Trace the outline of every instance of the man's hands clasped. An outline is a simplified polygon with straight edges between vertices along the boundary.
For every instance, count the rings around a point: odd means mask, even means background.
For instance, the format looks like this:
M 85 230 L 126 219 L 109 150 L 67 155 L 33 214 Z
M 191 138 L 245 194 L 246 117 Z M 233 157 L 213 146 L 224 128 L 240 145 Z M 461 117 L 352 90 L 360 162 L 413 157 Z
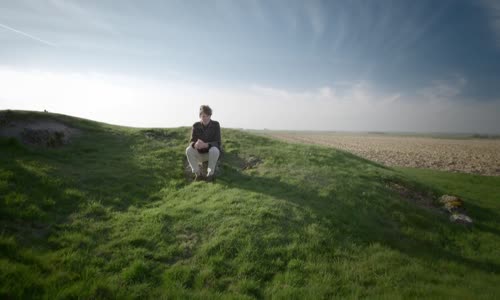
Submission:
M 209 147 L 209 144 L 205 142 L 200 139 L 199 138 L 195 144 L 194 143 L 194 148 L 200 150 L 200 149 L 204 149 Z

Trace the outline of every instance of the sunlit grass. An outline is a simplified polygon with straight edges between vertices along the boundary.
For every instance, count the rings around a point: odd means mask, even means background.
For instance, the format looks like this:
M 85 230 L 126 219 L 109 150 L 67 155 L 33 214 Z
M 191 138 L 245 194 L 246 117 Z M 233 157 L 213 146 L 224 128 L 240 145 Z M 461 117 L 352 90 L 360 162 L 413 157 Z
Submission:
M 184 151 L 189 135 L 189 128 L 164 129 L 160 139 L 147 138 L 142 130 L 117 127 L 57 116 L 82 129 L 83 133 L 68 146 L 54 149 L 28 148 L 11 139 L 0 139 L 0 296 L 10 298 L 265 298 L 297 299 L 378 297 L 397 298 L 494 298 L 500 291 L 496 283 L 500 280 L 500 259 L 495 254 L 500 244 L 498 216 L 498 178 L 457 176 L 432 171 L 392 170 L 344 152 L 317 146 L 289 144 L 235 130 L 223 130 L 225 150 L 221 172 L 215 184 L 187 181 L 184 172 Z M 404 199 L 387 187 L 387 181 L 395 181 L 433 197 L 448 191 L 463 197 L 476 225 L 469 229 L 449 223 L 446 215 L 423 209 Z M 258 157 L 259 163 L 248 168 L 249 157 Z

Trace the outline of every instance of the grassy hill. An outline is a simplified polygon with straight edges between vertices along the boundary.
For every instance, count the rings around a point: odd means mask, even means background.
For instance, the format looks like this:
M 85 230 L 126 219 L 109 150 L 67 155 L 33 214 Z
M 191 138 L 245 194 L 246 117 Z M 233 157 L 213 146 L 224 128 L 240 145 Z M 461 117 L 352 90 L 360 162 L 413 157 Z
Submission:
M 13 138 L 0 138 L 0 298 L 63 298 L 241 298 L 315 299 L 326 298 L 494 298 L 500 294 L 500 246 L 500 178 L 486 177 L 407 169 L 390 169 L 347 153 L 324 147 L 290 144 L 236 130 L 223 129 L 224 156 L 220 175 L 215 184 L 186 180 L 184 151 L 190 134 L 190 128 L 146 129 L 120 127 L 54 114 L 10 111 L 9 118 L 19 120 L 51 120 L 79 129 L 68 144 L 60 147 L 25 146 Z M 431 201 L 443 193 L 456 194 L 464 198 L 469 214 L 476 222 L 472 229 L 449 223 L 447 215 L 413 201 L 416 194 Z M 390 187 L 396 184 L 404 187 L 407 193 L 402 194 Z

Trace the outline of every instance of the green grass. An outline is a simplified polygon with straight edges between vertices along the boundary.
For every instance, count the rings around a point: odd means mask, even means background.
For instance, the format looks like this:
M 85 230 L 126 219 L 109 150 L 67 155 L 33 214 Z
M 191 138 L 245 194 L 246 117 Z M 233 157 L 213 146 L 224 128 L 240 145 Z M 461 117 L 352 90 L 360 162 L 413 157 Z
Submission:
M 390 169 L 347 153 L 326 147 L 286 143 L 236 130 L 223 129 L 224 154 L 221 173 L 215 184 L 187 182 L 184 172 L 184 152 L 189 136 L 189 128 L 157 129 L 162 139 L 147 138 L 143 129 L 118 127 L 59 115 L 11 112 L 13 118 L 52 118 L 82 129 L 69 146 L 54 149 L 27 147 L 12 139 L 0 138 L 0 298 L 70 298 L 196 298 L 240 298 L 314 299 L 327 298 L 493 298 L 500 293 L 500 258 L 496 254 L 500 245 L 499 190 L 500 178 L 463 175 L 406 169 Z M 457 194 L 465 199 L 467 208 L 477 225 L 469 229 L 448 222 L 446 215 L 418 207 L 386 186 L 388 182 L 395 182 L 434 198 L 443 193 Z M 244 169 L 245 162 L 252 156 L 262 160 L 255 168 Z

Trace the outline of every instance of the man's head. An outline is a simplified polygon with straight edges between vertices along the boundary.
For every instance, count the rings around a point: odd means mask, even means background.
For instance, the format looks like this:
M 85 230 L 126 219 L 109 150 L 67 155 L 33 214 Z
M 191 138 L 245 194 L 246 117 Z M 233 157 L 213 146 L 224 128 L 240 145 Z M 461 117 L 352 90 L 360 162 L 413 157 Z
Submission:
M 212 113 L 212 109 L 207 105 L 201 105 L 200 108 L 199 115 L 201 122 L 205 125 L 207 125 L 210 121 Z

